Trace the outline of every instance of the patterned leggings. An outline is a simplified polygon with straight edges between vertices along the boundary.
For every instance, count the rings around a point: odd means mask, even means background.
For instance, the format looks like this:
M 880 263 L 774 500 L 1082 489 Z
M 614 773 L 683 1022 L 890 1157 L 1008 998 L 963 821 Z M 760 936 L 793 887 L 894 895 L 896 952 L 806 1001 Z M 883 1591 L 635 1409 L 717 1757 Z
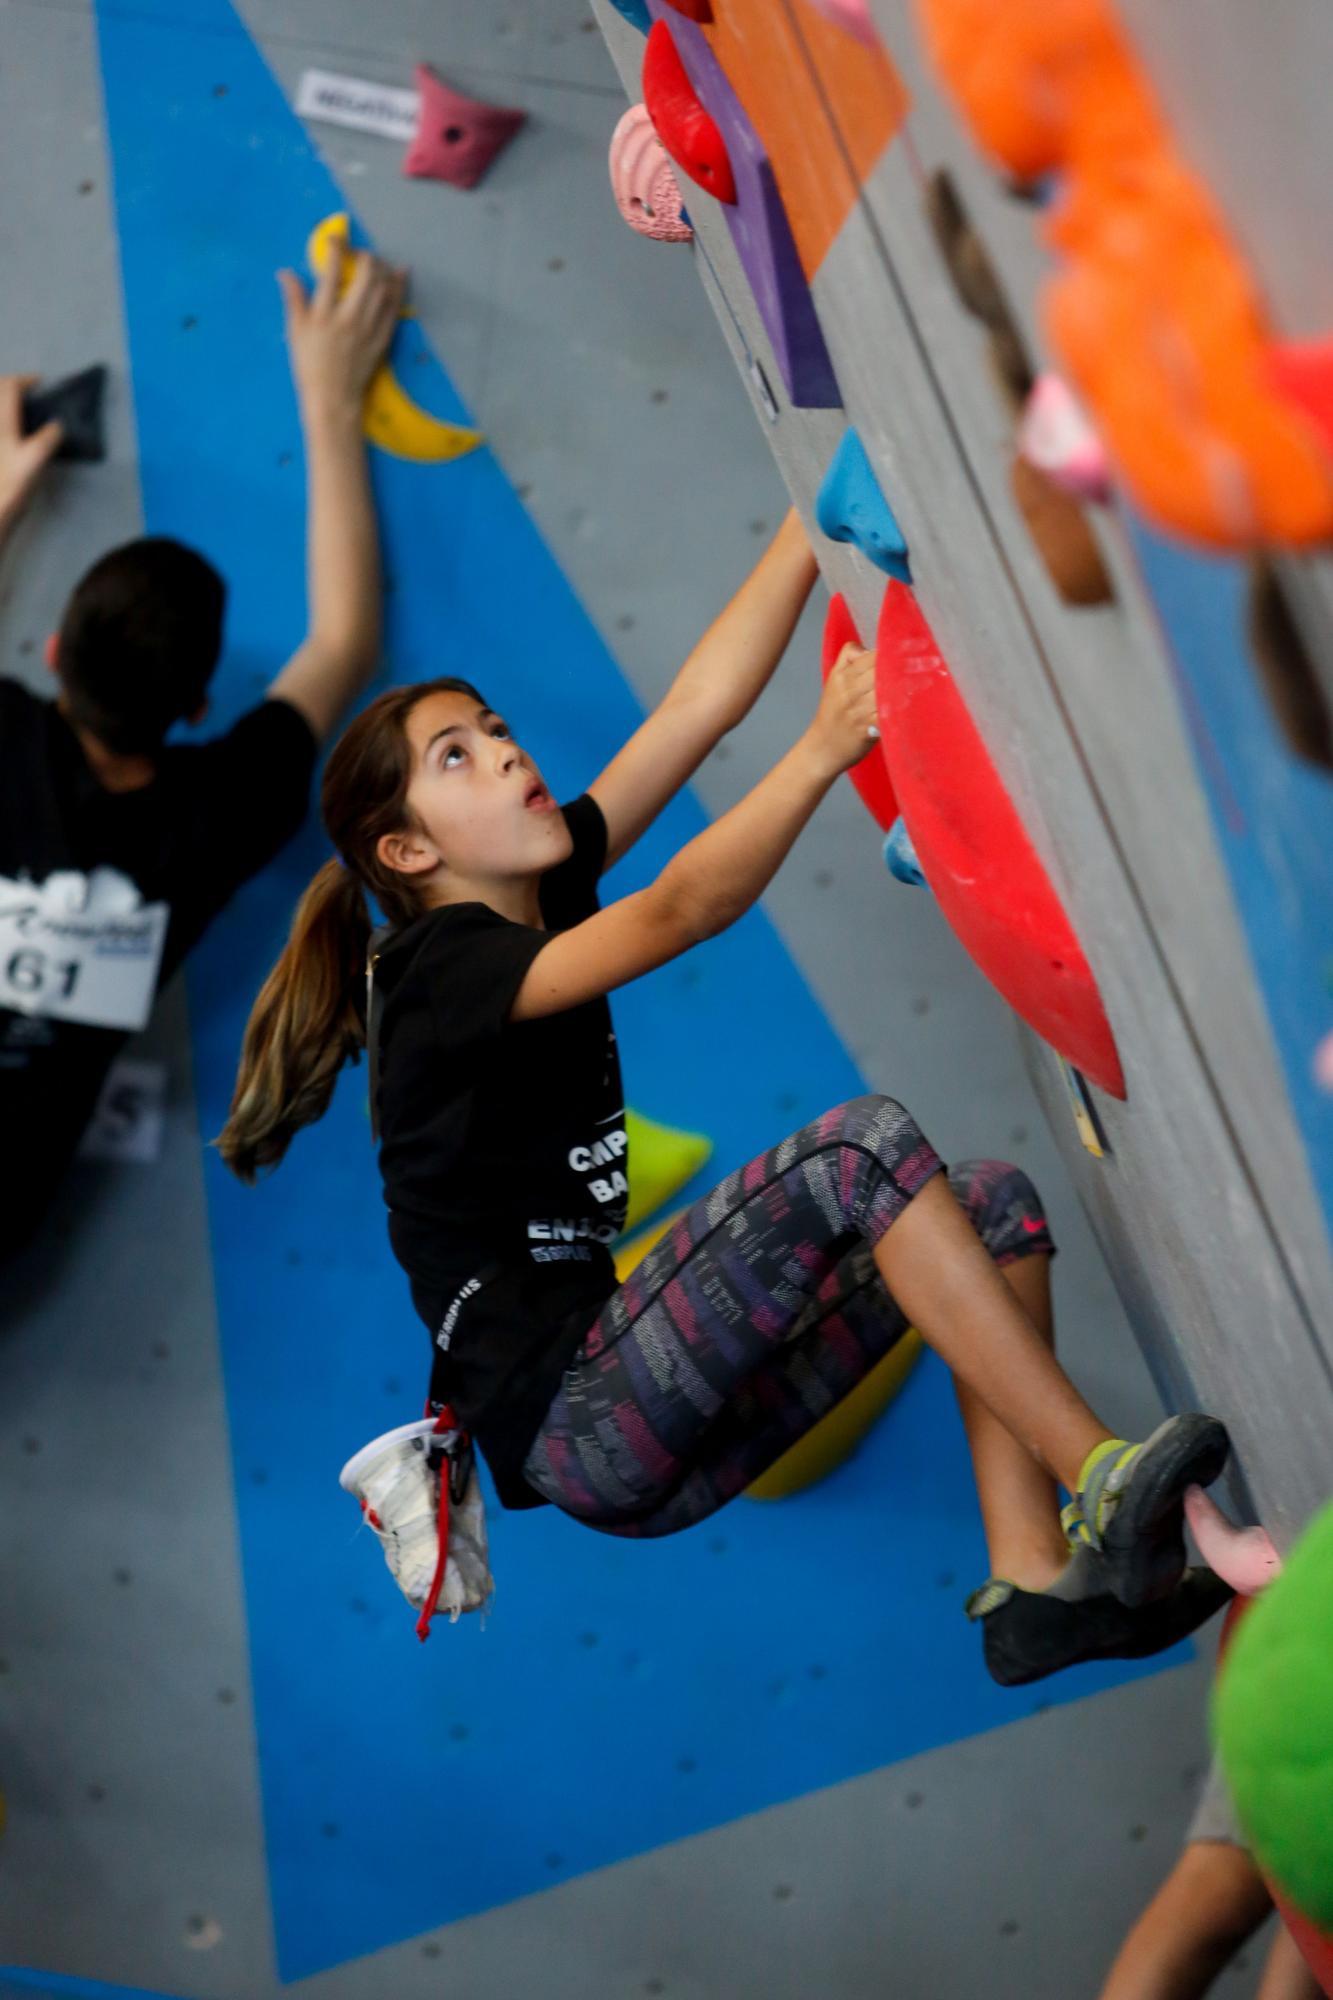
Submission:
M 902 1105 L 883 1096 L 865 1096 L 836 1107 L 732 1175 L 686 1211 L 607 1302 L 565 1375 L 525 1463 L 524 1477 L 547 1499 L 594 1529 L 629 1537 L 659 1537 L 696 1524 L 745 1489 L 856 1385 L 902 1336 L 908 1324 L 879 1275 L 870 1250 L 942 1163 Z M 954 1193 L 998 1265 L 1054 1249 L 1035 1189 L 1021 1169 L 984 1159 L 965 1163 L 948 1174 Z

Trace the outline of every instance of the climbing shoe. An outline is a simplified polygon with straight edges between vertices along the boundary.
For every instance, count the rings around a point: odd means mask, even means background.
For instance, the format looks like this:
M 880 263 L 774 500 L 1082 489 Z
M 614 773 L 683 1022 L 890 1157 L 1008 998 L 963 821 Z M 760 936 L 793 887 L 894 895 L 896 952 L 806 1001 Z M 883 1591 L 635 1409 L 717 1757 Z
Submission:
M 1218 1420 L 1198 1413 L 1170 1417 L 1141 1445 L 1109 1439 L 1091 1453 L 1081 1469 L 1075 1500 L 1093 1548 L 1102 1558 L 1104 1589 L 1131 1610 L 1165 1598 L 1176 1588 L 1185 1570 L 1183 1499 L 1188 1485 L 1209 1486 L 1222 1470 L 1230 1450 L 1226 1429 Z
M 1085 1544 L 1075 1548 L 1064 1571 L 1048 1591 L 1026 1591 L 1005 1580 L 992 1578 L 967 1601 L 967 1616 L 981 1626 L 985 1664 L 994 1681 L 1008 1687 L 1029 1684 L 1073 1665 L 1096 1660 L 1143 1658 L 1158 1653 L 1190 1635 L 1223 1607 L 1233 1592 L 1207 1567 L 1188 1568 L 1167 1595 L 1133 1610 L 1105 1588 L 1100 1552 Z

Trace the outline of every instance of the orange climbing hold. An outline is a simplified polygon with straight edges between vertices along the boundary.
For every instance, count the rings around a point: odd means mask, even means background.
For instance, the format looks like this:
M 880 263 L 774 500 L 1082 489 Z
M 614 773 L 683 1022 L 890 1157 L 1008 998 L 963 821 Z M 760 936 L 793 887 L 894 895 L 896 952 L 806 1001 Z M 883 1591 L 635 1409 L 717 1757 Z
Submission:
M 865 47 L 805 0 L 726 0 L 725 6 L 714 2 L 714 23 L 707 31 L 711 49 L 729 79 L 770 160 L 805 278 L 811 282 L 858 200 L 864 182 L 905 120 L 908 104 L 906 89 L 882 46 Z
M 895 580 L 886 589 L 877 638 L 877 702 L 885 755 L 897 801 L 924 872 L 951 927 L 978 967 L 1020 1016 L 1070 1063 L 1110 1094 L 1123 1099 L 1127 1093 L 1117 1049 L 1093 973 L 911 590 Z
M 661 142 L 681 170 L 719 201 L 732 205 L 736 200 L 736 186 L 727 150 L 719 129 L 699 99 L 686 72 L 669 27 L 661 19 L 653 24 L 645 48 L 642 76 L 644 102 Z
M 1047 332 L 1107 447 L 1117 477 L 1156 521 L 1206 544 L 1307 546 L 1333 536 L 1333 443 L 1328 422 L 1291 381 L 1253 281 L 1207 189 L 1185 164 L 1108 0 L 1012 0 L 1000 10 L 986 0 L 916 0 L 928 50 L 984 148 L 1024 179 L 1059 169 L 1063 183 L 1044 230 L 1063 263 L 1044 297 Z

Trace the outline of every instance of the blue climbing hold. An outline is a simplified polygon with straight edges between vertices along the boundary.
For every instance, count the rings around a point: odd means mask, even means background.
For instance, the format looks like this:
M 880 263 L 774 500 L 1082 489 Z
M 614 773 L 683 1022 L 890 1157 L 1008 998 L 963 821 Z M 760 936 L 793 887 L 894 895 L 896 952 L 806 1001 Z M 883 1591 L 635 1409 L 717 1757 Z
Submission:
M 611 0 L 611 3 L 622 16 L 646 35 L 651 30 L 652 22 L 645 0 Z
M 847 429 L 822 482 L 816 501 L 816 518 L 821 531 L 832 540 L 852 543 L 877 567 L 906 584 L 912 581 L 905 538 L 881 489 L 862 442 L 854 429 Z
M 919 864 L 913 842 L 902 818 L 897 817 L 884 841 L 884 858 L 891 873 L 900 881 L 912 886 L 929 887 Z

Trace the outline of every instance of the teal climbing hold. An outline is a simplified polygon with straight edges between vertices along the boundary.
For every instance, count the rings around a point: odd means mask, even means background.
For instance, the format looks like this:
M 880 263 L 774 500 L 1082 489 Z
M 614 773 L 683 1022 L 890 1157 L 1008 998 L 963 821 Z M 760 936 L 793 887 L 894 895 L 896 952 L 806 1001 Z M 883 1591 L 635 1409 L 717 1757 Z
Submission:
M 816 501 L 816 520 L 822 532 L 832 540 L 854 544 L 877 567 L 904 583 L 911 583 L 907 544 L 895 517 L 881 489 L 865 449 L 855 429 L 847 429 L 823 479 Z
M 901 815 L 894 822 L 885 840 L 883 851 L 887 866 L 896 879 L 911 886 L 929 887 L 919 863 L 914 846 Z
M 652 22 L 645 0 L 611 0 L 611 3 L 624 18 L 646 35 L 651 30 Z

